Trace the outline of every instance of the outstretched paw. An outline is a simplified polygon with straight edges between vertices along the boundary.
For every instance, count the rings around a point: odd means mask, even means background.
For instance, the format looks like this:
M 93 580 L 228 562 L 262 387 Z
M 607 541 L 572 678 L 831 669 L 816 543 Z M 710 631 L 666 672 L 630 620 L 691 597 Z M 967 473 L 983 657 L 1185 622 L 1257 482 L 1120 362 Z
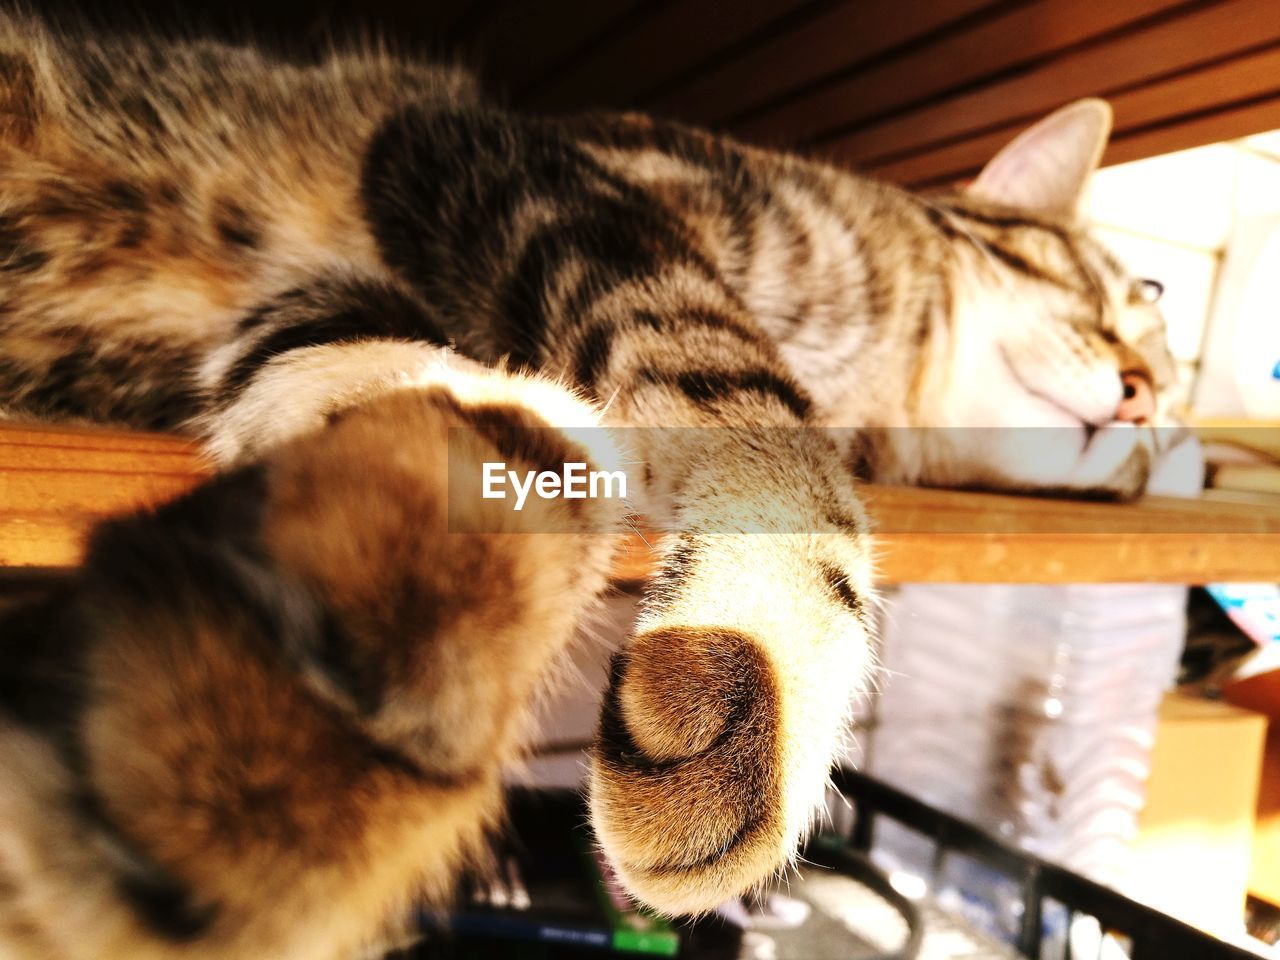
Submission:
M 852 697 L 864 687 L 870 657 L 864 598 L 869 596 L 869 563 L 861 536 L 825 535 L 701 537 L 674 550 L 660 594 L 628 648 L 615 658 L 591 763 L 591 807 L 596 834 L 623 886 L 646 904 L 668 914 L 702 913 L 761 882 L 789 863 L 821 800 L 830 764 L 842 745 L 845 719 Z
M 624 885 L 641 899 L 671 913 L 689 913 L 712 909 L 733 892 L 749 886 L 784 863 L 792 851 L 782 801 L 781 701 L 775 672 L 764 650 L 746 635 L 728 628 L 659 628 L 636 638 L 628 651 L 615 658 L 593 761 L 592 807 L 596 829 Z

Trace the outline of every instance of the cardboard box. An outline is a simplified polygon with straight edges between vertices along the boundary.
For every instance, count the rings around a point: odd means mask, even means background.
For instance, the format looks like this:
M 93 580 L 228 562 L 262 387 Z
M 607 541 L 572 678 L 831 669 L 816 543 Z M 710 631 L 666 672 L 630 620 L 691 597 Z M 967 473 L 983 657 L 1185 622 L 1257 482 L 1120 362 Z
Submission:
M 1146 805 L 1140 817 L 1138 838 L 1134 841 L 1131 881 L 1125 888 L 1130 895 L 1217 936 L 1234 936 L 1241 930 L 1249 881 L 1261 762 L 1268 721 L 1265 716 L 1224 703 L 1171 693 L 1162 705 L 1153 755 Z

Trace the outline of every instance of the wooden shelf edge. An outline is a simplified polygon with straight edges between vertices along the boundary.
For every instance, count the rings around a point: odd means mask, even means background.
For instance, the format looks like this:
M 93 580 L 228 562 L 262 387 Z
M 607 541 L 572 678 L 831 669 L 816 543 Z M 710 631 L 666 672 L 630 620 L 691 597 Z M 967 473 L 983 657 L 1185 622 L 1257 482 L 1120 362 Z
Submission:
M 991 494 L 866 485 L 862 492 L 876 527 L 877 569 L 882 582 L 1046 583 L 1280 581 L 1280 500 L 1252 497 L 1207 498 L 1199 501 L 1152 498 L 1128 506 Z M 0 428 L 0 568 L 67 567 L 79 561 L 84 535 L 101 518 L 164 501 L 197 484 L 208 471 L 193 444 L 168 436 L 2 424 Z M 616 573 L 621 580 L 642 580 L 653 570 L 654 553 L 638 536 L 622 550 Z

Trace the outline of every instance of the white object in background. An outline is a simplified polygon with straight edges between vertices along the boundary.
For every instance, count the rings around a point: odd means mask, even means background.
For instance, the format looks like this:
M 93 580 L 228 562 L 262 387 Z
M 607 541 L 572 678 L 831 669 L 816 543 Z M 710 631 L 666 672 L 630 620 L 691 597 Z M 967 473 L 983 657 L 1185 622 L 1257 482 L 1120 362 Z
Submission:
M 1200 377 L 1193 400 L 1193 410 L 1202 417 L 1244 417 L 1267 420 L 1280 419 L 1280 215 L 1271 214 L 1242 220 L 1237 224 L 1224 262 L 1205 346 Z
M 1164 585 L 1124 584 L 1091 586 L 904 585 L 895 598 L 885 631 L 883 660 L 888 676 L 869 753 L 871 773 L 1012 843 L 1106 883 L 1120 879 L 1143 799 L 1158 706 L 1175 675 L 1184 633 L 1185 587 Z
M 1207 589 L 1209 593 L 1241 631 L 1261 647 L 1272 647 L 1280 656 L 1280 585 L 1269 583 L 1222 583 L 1208 585 Z
M 1128 851 L 1144 801 L 1159 704 L 1175 678 L 1185 637 L 1186 588 L 1178 585 L 1122 584 L 1050 586 L 907 584 L 891 599 L 883 633 L 884 684 L 868 752 L 870 773 L 1027 851 L 1122 889 Z M 1012 941 L 1022 912 L 1017 885 L 962 856 L 939 864 L 928 841 L 881 819 L 876 831 L 877 854 L 883 865 L 916 871 L 964 909 L 970 921 Z M 1190 440 L 1174 448 L 1155 470 L 1152 492 L 1175 495 L 1197 492 L 1204 465 L 1197 444 Z M 1065 918 L 1045 913 L 1046 933 L 1052 939 L 1066 936 Z

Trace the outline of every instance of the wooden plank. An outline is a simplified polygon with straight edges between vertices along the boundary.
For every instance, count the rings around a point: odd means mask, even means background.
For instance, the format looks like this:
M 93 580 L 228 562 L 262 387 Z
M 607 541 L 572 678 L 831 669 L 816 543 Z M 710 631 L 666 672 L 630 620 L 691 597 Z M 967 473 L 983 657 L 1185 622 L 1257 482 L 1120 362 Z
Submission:
M 986 536 L 973 534 L 886 534 L 878 539 L 878 573 L 880 582 L 1009 583 L 1046 584 L 1067 583 L 1158 582 L 1200 585 L 1215 582 L 1267 582 L 1280 575 L 1280 537 L 1273 535 L 1218 534 L 1208 543 L 1203 536 L 1180 534 L 1112 536 L 1107 534 Z
M 1056 53 L 1179 6 L 1185 6 L 1188 0 L 1133 0 L 1119 5 L 1112 0 L 1077 0 L 1069 5 L 1057 0 L 1040 0 L 949 33 L 874 68 L 852 71 L 798 99 L 788 101 L 733 125 L 733 133 L 749 140 L 788 144 L 811 140 L 834 129 L 869 120 L 987 78 L 1032 65 Z
M 665 85 L 814 0 L 747 0 L 729 5 L 720 0 L 686 0 L 656 8 L 651 14 L 622 33 L 594 47 L 588 55 L 519 101 L 521 106 L 543 111 L 597 105 L 626 106 Z
M 1280 95 L 1280 45 L 1107 97 L 1115 112 L 1115 132 L 1103 161 L 1104 165 L 1185 149 L 1280 127 L 1280 110 L 1275 101 Z M 973 177 L 996 151 L 1020 131 L 1022 124 L 1015 124 L 892 163 L 866 168 L 878 177 L 916 186 L 952 182 Z
M 1178 114 L 1159 123 L 1128 130 L 1117 129 L 1103 158 L 1103 165 L 1121 163 L 1219 142 L 1280 128 L 1280 87 L 1258 99 L 1248 99 L 1245 104 L 1216 107 L 1190 115 Z M 866 172 L 879 178 L 918 188 L 929 188 L 970 179 L 977 174 L 988 159 L 1023 128 L 1023 124 L 1016 124 L 1001 130 L 895 162 L 867 168 Z M 1127 94 L 1110 99 L 1117 108 L 1117 117 L 1122 118 Z M 1150 96 L 1175 108 L 1179 101 L 1156 91 Z M 1272 77 L 1266 82 L 1275 83 L 1280 77 Z M 1204 96 L 1213 97 L 1206 89 Z
M 1126 134 L 1116 139 L 1108 150 L 1104 160 L 1109 163 L 1118 163 L 1227 140 L 1280 128 L 1280 87 L 1272 95 L 1264 99 L 1221 109 L 1205 114 L 1179 119 L 1176 123 Z
M 502 92 L 517 94 L 553 74 L 557 66 L 572 58 L 599 34 L 641 6 L 642 0 L 594 0 L 590 4 L 577 0 L 542 0 L 536 3 L 518 0 L 503 5 L 480 26 L 466 44 L 484 74 L 492 80 Z
M 1115 130 L 1121 134 L 1132 134 L 1144 128 L 1167 123 L 1191 114 L 1216 112 L 1229 105 L 1280 91 L 1280 40 L 1272 45 L 1148 84 L 1113 93 L 1109 98 L 1115 112 Z
M 0 567 L 60 567 L 77 563 L 85 533 L 103 517 L 162 502 L 190 488 L 205 471 L 192 445 L 168 436 L 67 429 L 7 427 L 0 429 Z
M 868 486 L 861 491 L 876 525 L 877 572 L 881 582 L 1053 583 L 1266 581 L 1280 574 L 1280 502 L 1242 502 L 1233 498 L 1192 502 L 1152 497 L 1137 505 L 1109 505 L 950 491 Z M 643 580 L 653 561 L 643 544 L 630 544 L 615 573 L 620 579 Z
M 944 27 L 991 4 L 992 0 L 931 0 L 927 3 L 904 3 L 899 0 L 846 0 L 680 87 L 644 103 L 646 110 L 699 123 L 716 124 L 802 86 Z
M 1190 501 L 1149 498 L 1136 505 L 1114 505 L 936 490 L 866 486 L 862 493 L 876 522 L 880 574 L 886 582 L 1062 582 L 1280 580 L 1280 501 L 1248 498 Z M 165 500 L 194 485 L 206 471 L 193 446 L 170 437 L 5 426 L 0 432 L 0 567 L 60 567 L 78 562 L 85 532 L 101 517 Z M 615 574 L 621 579 L 643 579 L 652 569 L 653 558 L 644 541 L 634 537 L 627 545 Z
M 1065 102 L 1087 95 L 1110 96 L 1201 65 L 1212 63 L 1280 39 L 1280 20 L 1274 0 L 1231 0 L 1216 6 L 1202 8 L 1142 30 L 1048 60 L 1025 72 L 820 142 L 817 150 L 829 158 L 880 170 L 898 161 L 999 129 L 1027 125 Z
M 885 582 L 975 582 L 1048 583 L 1267 581 L 1280 574 L 1280 501 L 1221 495 L 1194 501 L 1149 497 L 1137 504 L 1121 505 L 906 488 L 870 487 L 863 490 L 869 512 L 878 524 L 879 572 Z
M 1209 495 L 1198 501 L 1151 497 L 1132 505 L 1104 504 L 964 492 L 864 485 L 861 493 L 876 524 L 877 575 L 881 583 L 926 582 L 975 583 L 1076 583 L 1151 582 L 1190 583 L 1269 581 L 1280 575 L 1280 500 Z M 614 574 L 620 579 L 642 580 L 651 568 L 650 552 L 641 544 L 630 544 Z

